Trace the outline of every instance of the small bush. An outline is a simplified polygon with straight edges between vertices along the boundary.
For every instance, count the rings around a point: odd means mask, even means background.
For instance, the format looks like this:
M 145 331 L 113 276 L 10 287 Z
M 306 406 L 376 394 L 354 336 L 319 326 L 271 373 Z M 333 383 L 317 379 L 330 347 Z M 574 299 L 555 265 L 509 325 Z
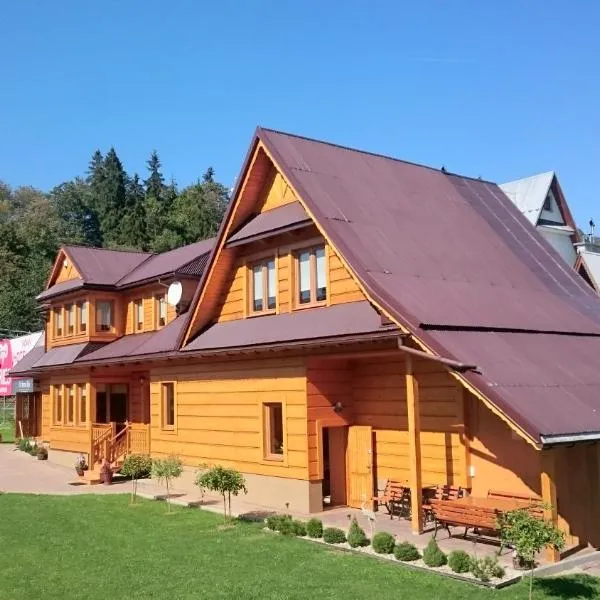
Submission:
M 413 561 L 418 560 L 421 556 L 418 550 L 414 545 L 409 542 L 400 542 L 394 549 L 394 556 L 399 560 L 405 562 L 409 562 Z
M 287 515 L 270 515 L 266 520 L 266 524 L 268 528 L 274 531 L 281 531 L 282 527 L 284 528 L 288 528 L 288 525 L 284 525 L 284 523 L 292 521 L 291 517 Z
M 359 525 L 356 519 L 354 517 L 351 522 L 347 538 L 349 545 L 353 548 L 367 546 L 369 545 L 369 541 L 363 529 Z
M 294 532 L 296 536 L 306 536 L 307 534 L 306 524 L 303 521 L 295 520 L 294 519 L 293 524 Z
M 371 544 L 375 552 L 381 554 L 390 554 L 394 551 L 395 543 L 394 537 L 390 533 L 386 532 L 377 532 L 373 537 Z
M 132 479 L 138 479 L 150 477 L 152 469 L 152 460 L 148 455 L 134 454 L 129 454 L 124 460 L 120 470 L 121 474 Z
M 498 564 L 498 558 L 495 556 L 487 556 L 482 558 L 473 558 L 471 561 L 471 573 L 478 579 L 483 582 L 489 582 L 492 577 L 497 578 L 502 578 L 505 573 L 504 568 Z
M 439 547 L 435 539 L 431 538 L 428 544 L 423 553 L 423 559 L 425 564 L 430 567 L 440 567 L 446 565 L 447 561 L 447 557 Z
M 457 550 L 449 553 L 448 558 L 448 564 L 454 573 L 466 573 L 471 570 L 472 562 L 471 556 L 466 552 L 461 550 Z
M 328 528 L 324 529 L 323 534 L 323 538 L 325 542 L 332 544 L 342 543 L 346 541 L 346 536 L 343 530 L 337 528 Z
M 323 526 L 322 521 L 316 518 L 312 518 L 306 523 L 306 528 L 308 536 L 312 538 L 321 538 L 323 535 Z
M 279 527 L 278 531 L 283 535 L 289 536 L 293 536 L 297 535 L 295 526 L 293 520 L 289 517 L 284 517 L 279 523 Z

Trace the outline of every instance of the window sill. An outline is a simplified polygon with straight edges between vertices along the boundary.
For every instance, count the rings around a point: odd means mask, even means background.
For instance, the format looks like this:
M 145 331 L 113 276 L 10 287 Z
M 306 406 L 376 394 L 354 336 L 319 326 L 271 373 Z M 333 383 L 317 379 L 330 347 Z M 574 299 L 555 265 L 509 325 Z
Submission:
M 285 459 L 284 455 L 282 454 L 267 454 L 267 455 L 263 457 L 265 461 L 283 463 Z
M 161 428 L 161 432 L 163 433 L 172 434 L 176 434 L 177 432 L 175 426 L 162 426 Z
M 269 309 L 267 310 L 258 312 L 258 311 L 248 313 L 247 318 L 252 318 L 276 314 L 276 309 Z
M 322 307 L 327 305 L 327 299 L 324 299 L 326 300 L 311 303 L 303 304 L 295 304 L 293 308 L 293 310 L 304 310 L 312 308 L 321 307 Z

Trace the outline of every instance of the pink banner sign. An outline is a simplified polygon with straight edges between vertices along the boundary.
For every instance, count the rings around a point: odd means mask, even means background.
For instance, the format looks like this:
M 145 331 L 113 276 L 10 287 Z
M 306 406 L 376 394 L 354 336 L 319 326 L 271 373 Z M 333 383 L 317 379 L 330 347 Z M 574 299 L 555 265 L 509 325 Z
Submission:
M 32 349 L 41 341 L 42 332 L 39 332 L 12 339 L 0 339 L 0 396 L 7 396 L 12 395 L 12 380 L 8 375 L 11 369 Z

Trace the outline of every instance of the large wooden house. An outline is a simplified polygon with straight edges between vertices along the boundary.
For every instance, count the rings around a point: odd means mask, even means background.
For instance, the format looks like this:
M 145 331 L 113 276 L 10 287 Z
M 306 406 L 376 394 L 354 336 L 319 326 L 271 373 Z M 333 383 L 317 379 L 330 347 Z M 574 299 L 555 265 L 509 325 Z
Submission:
M 72 461 L 74 453 L 85 453 L 93 466 L 103 458 L 118 462 L 127 451 L 149 452 L 154 458 L 177 454 L 188 467 L 186 486 L 200 463 L 216 463 L 237 468 L 246 475 L 249 502 L 310 513 L 322 510 L 325 496 L 332 505 L 362 506 L 386 478 L 410 482 L 415 530 L 421 529 L 420 497 L 424 485 L 450 483 L 484 496 L 490 488 L 540 495 L 551 507 L 549 516 L 567 532 L 570 544 L 600 544 L 600 528 L 595 505 L 600 492 L 600 299 L 534 228 L 497 185 L 382 156 L 259 128 L 254 136 L 229 207 L 216 238 L 161 255 L 67 247 L 60 251 L 45 291 L 39 297 L 47 311 L 46 349 L 23 359 L 14 374 L 34 376 L 40 381 L 40 400 L 32 404 L 29 432 L 49 443 L 51 458 Z M 175 309 L 165 304 L 165 287 L 176 280 L 183 284 L 183 299 Z

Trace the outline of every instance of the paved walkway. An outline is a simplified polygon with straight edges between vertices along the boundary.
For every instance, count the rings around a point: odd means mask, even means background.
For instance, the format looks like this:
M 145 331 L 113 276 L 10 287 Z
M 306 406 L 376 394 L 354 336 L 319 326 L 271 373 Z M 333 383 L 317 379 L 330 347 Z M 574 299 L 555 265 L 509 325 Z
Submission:
M 111 485 L 77 485 L 78 479 L 73 469 L 47 461 L 40 461 L 19 450 L 12 444 L 0 444 L 0 492 L 70 495 L 77 494 L 101 494 L 130 493 L 131 485 L 129 481 L 116 481 Z M 432 534 L 431 529 L 420 535 L 413 535 L 408 520 L 396 518 L 392 519 L 384 511 L 378 513 L 374 526 L 374 531 L 387 531 L 393 534 L 398 541 L 409 540 L 420 549 L 424 549 Z M 370 535 L 370 522 L 361 510 L 344 507 L 340 507 L 309 515 L 291 512 L 294 517 L 306 520 L 311 517 L 319 517 L 326 526 L 347 529 L 351 518 L 355 517 L 366 532 Z M 200 506 L 205 510 L 223 514 L 222 497 L 209 493 L 202 494 L 199 490 L 178 488 L 176 482 L 171 491 L 171 501 L 175 504 L 190 506 Z M 459 549 L 482 556 L 494 554 L 498 549 L 498 545 L 471 538 L 464 539 L 460 536 L 449 538 L 446 530 L 439 530 L 438 539 L 439 546 L 446 552 Z M 261 519 L 275 512 L 272 508 L 249 503 L 242 496 L 232 497 L 232 513 L 243 518 Z M 138 488 L 139 496 L 153 499 L 165 497 L 166 489 L 153 480 L 140 480 Z M 589 552 L 589 562 L 578 564 L 576 570 L 600 577 L 600 564 L 597 553 Z M 505 550 L 499 560 L 506 565 L 510 564 L 511 555 L 509 550 Z M 456 530 L 456 534 L 464 532 L 462 528 Z

